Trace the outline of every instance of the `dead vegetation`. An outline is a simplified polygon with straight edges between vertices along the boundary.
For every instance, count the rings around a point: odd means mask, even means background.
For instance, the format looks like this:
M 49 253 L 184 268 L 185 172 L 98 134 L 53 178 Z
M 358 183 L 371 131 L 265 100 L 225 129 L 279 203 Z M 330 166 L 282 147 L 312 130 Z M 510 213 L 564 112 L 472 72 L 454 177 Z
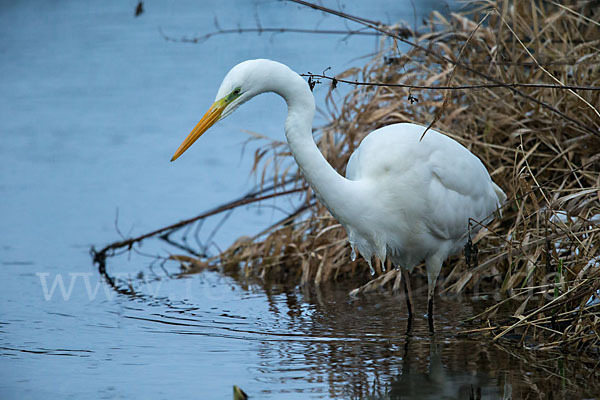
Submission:
M 544 2 L 498 2 L 484 2 L 465 15 L 453 14 L 448 19 L 434 12 L 428 30 L 414 41 L 422 46 L 400 55 L 393 47 L 377 55 L 362 70 L 355 69 L 336 75 L 327 100 L 331 123 L 319 130 L 319 146 L 329 162 L 342 174 L 350 154 L 368 132 L 385 125 L 401 122 L 428 124 L 439 116 L 434 126 L 460 142 L 482 160 L 496 182 L 510 195 L 502 215 L 472 241 L 479 247 L 477 265 L 467 265 L 465 257 L 455 257 L 446 264 L 442 291 L 446 293 L 500 293 L 512 299 L 501 304 L 511 308 L 513 320 L 494 318 L 498 305 L 477 317 L 497 339 L 517 329 L 542 347 L 565 344 L 581 348 L 599 345 L 597 296 L 600 285 L 599 225 L 600 219 L 600 116 L 596 107 L 600 104 L 600 42 L 599 9 L 581 1 L 562 6 Z M 304 283 L 355 278 L 368 279 L 367 267 L 362 259 L 351 262 L 345 231 L 320 203 L 315 202 L 309 188 L 303 193 L 308 207 L 302 215 L 294 215 L 253 240 L 235 243 L 220 256 L 219 264 L 267 279 L 292 279 Z M 256 155 L 256 169 L 264 181 L 271 172 L 276 186 L 292 178 L 291 186 L 306 185 L 295 170 L 285 142 L 272 142 Z M 379 277 L 356 291 L 398 287 L 400 274 L 393 270 L 383 274 L 378 265 Z M 376 83 L 377 85 L 358 85 L 341 101 L 335 101 L 335 87 L 342 81 Z M 414 86 L 440 86 L 467 87 L 453 90 L 415 90 Z M 572 90 L 548 86 L 576 85 L 597 90 Z M 484 87 L 498 82 L 523 86 Z M 320 77 L 322 83 L 333 81 Z
M 456 139 L 481 159 L 495 181 L 509 196 L 502 215 L 472 239 L 477 255 L 468 262 L 464 256 L 451 258 L 443 267 L 438 290 L 443 294 L 500 295 L 502 300 L 471 320 L 478 326 L 464 333 L 488 333 L 495 339 L 515 338 L 528 347 L 540 349 L 558 348 L 597 352 L 600 347 L 600 154 L 600 3 L 592 1 L 488 1 L 474 3 L 468 12 L 445 17 L 434 12 L 427 24 L 412 40 L 412 48 L 401 54 L 397 42 L 407 40 L 387 33 L 385 25 L 376 27 L 383 35 L 382 44 L 389 45 L 361 68 L 333 75 L 314 75 L 309 79 L 330 85 L 326 106 L 330 122 L 314 134 L 326 159 L 343 175 L 349 157 L 365 135 L 378 127 L 399 122 L 435 123 L 434 128 Z M 303 196 L 296 212 L 254 237 L 241 239 L 217 256 L 195 265 L 218 265 L 223 271 L 273 281 L 292 281 L 302 284 L 353 279 L 365 283 L 355 293 L 398 289 L 400 274 L 391 268 L 385 274 L 377 264 L 378 278 L 371 280 L 365 260 L 351 261 L 345 230 L 313 196 L 296 167 L 285 141 L 268 141 L 255 155 L 255 169 L 269 196 Z M 344 81 L 355 83 L 341 100 L 337 94 Z

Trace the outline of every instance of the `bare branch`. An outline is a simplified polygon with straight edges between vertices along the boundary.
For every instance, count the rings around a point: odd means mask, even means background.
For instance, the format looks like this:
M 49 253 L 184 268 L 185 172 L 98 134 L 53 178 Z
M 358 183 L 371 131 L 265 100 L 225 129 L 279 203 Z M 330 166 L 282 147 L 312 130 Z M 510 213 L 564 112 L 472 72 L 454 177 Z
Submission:
M 381 36 L 382 34 L 378 32 L 369 31 L 364 29 L 354 30 L 330 30 L 293 28 L 273 27 L 264 27 L 260 26 L 253 28 L 219 29 L 216 31 L 195 37 L 186 37 L 176 38 L 166 35 L 160 28 L 159 30 L 160 34 L 166 41 L 184 43 L 192 43 L 194 44 L 201 43 L 215 36 L 222 35 L 233 34 L 256 33 L 260 35 L 264 33 L 291 33 L 314 34 L 339 35 L 350 36 Z
M 531 83 L 491 83 L 471 85 L 463 85 L 451 86 L 445 85 L 433 86 L 421 85 L 399 84 L 384 83 L 370 82 L 352 81 L 322 74 L 315 74 L 308 72 L 300 76 L 322 79 L 326 79 L 340 83 L 348 84 L 356 86 L 394 87 L 411 89 L 430 90 L 466 90 L 473 89 L 496 88 L 516 88 L 518 87 L 556 89 L 565 90 L 576 90 L 600 91 L 600 86 L 559 85 L 553 84 L 545 84 L 541 83 L 537 84 Z

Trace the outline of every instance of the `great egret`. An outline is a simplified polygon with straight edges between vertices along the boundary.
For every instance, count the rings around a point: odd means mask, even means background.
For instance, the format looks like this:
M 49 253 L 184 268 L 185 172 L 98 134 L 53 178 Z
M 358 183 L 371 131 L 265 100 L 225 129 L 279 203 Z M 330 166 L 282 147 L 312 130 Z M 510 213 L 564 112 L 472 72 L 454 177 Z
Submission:
M 272 91 L 284 98 L 288 107 L 285 130 L 290 149 L 305 178 L 313 189 L 317 197 L 346 229 L 354 258 L 356 249 L 370 265 L 374 255 L 383 263 L 388 257 L 402 271 L 410 322 L 413 316 L 408 274 L 419 263 L 425 259 L 428 281 L 428 319 L 430 331 L 433 331 L 433 296 L 437 279 L 443 262 L 447 257 L 460 251 L 466 243 L 469 230 L 469 218 L 486 222 L 506 198 L 505 194 L 492 180 L 480 160 L 456 141 L 432 129 L 420 140 L 425 128 L 416 124 L 404 123 L 385 126 L 370 133 L 350 157 L 345 178 L 336 172 L 321 154 L 312 137 L 312 123 L 315 110 L 314 97 L 306 81 L 284 64 L 264 59 L 245 61 L 232 68 L 223 80 L 213 104 L 176 151 L 171 161 L 175 160 L 184 152 L 212 125 L 228 116 L 242 104 L 258 94 Z

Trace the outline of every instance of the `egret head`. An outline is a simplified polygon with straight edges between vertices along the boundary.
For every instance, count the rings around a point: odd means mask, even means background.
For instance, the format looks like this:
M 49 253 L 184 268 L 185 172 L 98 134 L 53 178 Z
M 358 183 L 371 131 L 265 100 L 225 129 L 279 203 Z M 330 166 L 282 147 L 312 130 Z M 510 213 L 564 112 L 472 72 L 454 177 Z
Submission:
M 264 83 L 261 74 L 255 73 L 261 70 L 260 64 L 268 60 L 250 60 L 241 63 L 232 68 L 225 77 L 217 93 L 215 101 L 209 109 L 176 151 L 171 161 L 175 160 L 182 154 L 205 132 L 213 125 L 217 122 L 223 119 L 235 111 L 239 106 L 264 90 Z

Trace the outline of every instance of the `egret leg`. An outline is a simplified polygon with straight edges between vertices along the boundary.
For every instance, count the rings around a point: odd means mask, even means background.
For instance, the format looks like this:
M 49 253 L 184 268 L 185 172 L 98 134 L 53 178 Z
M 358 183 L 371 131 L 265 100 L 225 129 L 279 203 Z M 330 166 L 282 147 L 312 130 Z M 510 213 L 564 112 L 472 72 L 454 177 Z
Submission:
M 429 329 L 430 333 L 434 333 L 433 313 L 433 297 L 432 295 L 428 295 L 428 321 Z
M 408 271 L 403 268 L 401 268 L 403 286 L 404 290 L 408 313 L 408 317 L 412 320 L 413 312 L 413 308 L 412 293 L 410 281 L 410 275 Z
M 410 282 L 410 274 L 406 269 L 402 268 L 401 269 L 403 286 L 404 290 L 407 307 L 408 314 L 407 333 L 411 332 L 413 316 L 413 307 L 412 294 Z
M 429 329 L 430 333 L 434 334 L 434 319 L 433 300 L 437 279 L 439 275 L 443 261 L 443 260 L 436 256 L 432 256 L 426 260 L 426 265 L 428 280 L 428 319 Z

